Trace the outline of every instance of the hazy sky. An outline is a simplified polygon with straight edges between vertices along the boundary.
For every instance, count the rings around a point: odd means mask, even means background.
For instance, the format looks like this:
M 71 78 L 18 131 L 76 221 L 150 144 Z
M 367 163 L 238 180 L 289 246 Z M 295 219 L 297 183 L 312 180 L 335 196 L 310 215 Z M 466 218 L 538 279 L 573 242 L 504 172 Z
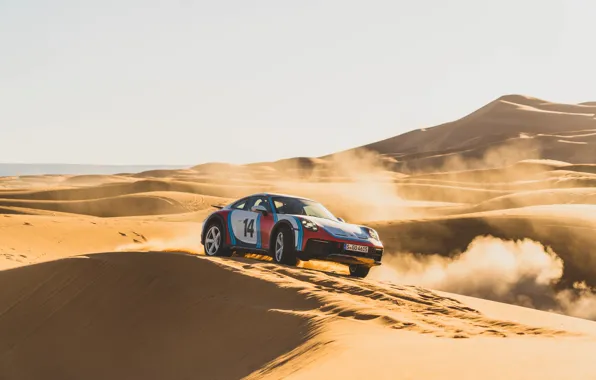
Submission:
M 297 156 L 319 156 L 461 117 L 503 94 L 520 93 L 560 102 L 596 101 L 596 2 L 592 0 L 409 1 L 241 0 L 145 0 L 91 1 L 69 0 L 0 0 L 0 162 L 46 162 L 122 164 L 192 164 L 210 161 L 249 162 Z

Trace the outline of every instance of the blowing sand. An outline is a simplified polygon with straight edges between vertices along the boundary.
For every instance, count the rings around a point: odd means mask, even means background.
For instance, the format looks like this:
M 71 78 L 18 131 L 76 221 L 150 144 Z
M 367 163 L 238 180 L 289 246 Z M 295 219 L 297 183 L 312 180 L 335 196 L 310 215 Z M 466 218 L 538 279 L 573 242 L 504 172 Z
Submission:
M 593 153 L 593 105 L 559 105 L 530 98 L 509 96 L 459 121 L 435 128 L 426 141 L 407 134 L 397 139 L 399 151 L 380 151 L 389 143 L 384 142 L 371 151 L 351 151 L 320 158 L 301 158 L 248 165 L 209 164 L 183 170 L 157 170 L 133 174 L 106 175 L 2 177 L 0 183 L 0 379 L 106 379 L 110 378 L 175 379 L 326 379 L 330 378 L 377 379 L 595 379 L 596 310 L 596 170 L 581 147 L 577 161 L 572 158 L 577 147 L 557 140 L 584 142 Z M 350 279 L 344 266 L 311 261 L 294 268 L 272 264 L 267 258 L 254 255 L 221 259 L 204 257 L 200 243 L 201 221 L 219 205 L 256 191 L 276 191 L 316 198 L 349 222 L 365 223 L 377 229 L 386 247 L 382 267 L 373 268 L 367 280 Z M 514 140 L 548 141 L 533 157 L 519 157 L 518 142 L 494 145 L 498 139 L 488 133 L 477 141 L 468 138 L 474 125 L 480 128 L 504 121 Z M 410 150 L 422 140 L 428 147 L 417 156 Z M 556 129 L 562 119 L 571 121 L 568 128 Z M 518 128 L 517 115 L 531 121 Z M 539 127 L 547 119 L 546 131 Z

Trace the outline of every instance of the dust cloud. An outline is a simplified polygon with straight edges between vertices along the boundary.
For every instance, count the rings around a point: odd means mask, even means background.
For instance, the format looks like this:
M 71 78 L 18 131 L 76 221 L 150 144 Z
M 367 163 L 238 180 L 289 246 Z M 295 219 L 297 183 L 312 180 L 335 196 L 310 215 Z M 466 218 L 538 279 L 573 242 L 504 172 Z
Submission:
M 463 157 L 459 155 L 448 155 L 440 160 L 432 173 L 416 172 L 403 173 L 398 170 L 404 165 L 396 158 L 384 156 L 372 151 L 362 149 L 338 153 L 316 161 L 308 175 L 290 176 L 297 171 L 293 167 L 286 171 L 286 182 L 271 181 L 273 187 L 319 200 L 329 206 L 332 211 L 345 219 L 355 220 L 363 222 L 408 219 L 432 216 L 438 208 L 458 206 L 481 202 L 502 194 L 493 190 L 508 190 L 517 186 L 517 181 L 528 187 L 527 181 L 541 179 L 549 163 L 530 159 L 539 157 L 539 149 L 520 152 L 517 146 L 505 143 L 486 150 L 480 157 Z M 532 185 L 542 189 L 551 186 L 541 180 Z
M 411 209 L 411 204 L 398 195 L 395 179 L 402 175 L 390 170 L 394 160 L 384 158 L 373 152 L 365 151 L 350 151 L 333 155 L 327 158 L 324 164 L 320 163 L 308 176 L 304 176 L 291 184 L 279 184 L 278 186 L 295 194 L 311 198 L 323 203 L 336 215 L 350 221 L 391 220 L 419 216 L 415 211 Z
M 434 172 L 450 172 L 466 170 L 477 170 L 506 167 L 522 161 L 542 159 L 542 147 L 539 141 L 533 139 L 531 142 L 523 141 L 520 147 L 520 141 L 513 141 L 508 142 L 506 141 L 486 150 L 478 157 L 462 155 L 448 155 L 440 167 L 434 168 Z
M 554 251 L 533 240 L 504 240 L 489 236 L 479 236 L 472 241 L 465 251 L 449 258 L 437 255 L 419 255 L 408 253 L 386 254 L 384 258 L 384 265 L 371 272 L 370 279 L 425 287 L 438 290 L 518 305 L 583 318 L 596 320 L 596 292 L 583 283 L 575 283 L 573 289 L 555 290 L 555 285 L 561 280 L 564 264 Z

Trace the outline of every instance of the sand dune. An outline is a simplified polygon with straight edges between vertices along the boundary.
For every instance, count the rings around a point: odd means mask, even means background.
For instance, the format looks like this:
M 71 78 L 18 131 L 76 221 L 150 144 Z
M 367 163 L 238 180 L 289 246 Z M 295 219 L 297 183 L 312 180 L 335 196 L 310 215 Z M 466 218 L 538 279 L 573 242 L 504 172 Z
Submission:
M 208 261 L 172 254 L 113 253 L 61 260 L 2 272 L 0 279 L 2 287 L 11 287 L 14 291 L 0 295 L 0 305 L 15 305 L 2 315 L 0 353 L 0 367 L 7 378 L 31 379 L 43 377 L 104 379 L 113 377 L 162 379 L 167 378 L 185 378 L 198 375 L 208 378 L 239 378 L 247 375 L 304 342 L 316 328 L 316 324 L 297 312 L 313 308 L 317 304 L 292 291 L 279 288 L 275 284 L 244 276 L 239 276 Z M 272 308 L 285 308 L 296 310 L 296 314 L 268 311 Z M 231 356 L 235 357 L 235 365 L 222 367 L 222 361 Z M 37 358 L 34 366 L 29 365 L 31 358 Z
M 484 211 L 504 209 L 537 205 L 562 204 L 596 204 L 596 188 L 590 187 L 586 188 L 554 189 L 540 190 L 521 192 L 493 198 L 477 205 L 475 209 L 479 211 Z
M 16 207 L 33 209 L 48 210 L 65 213 L 79 214 L 106 217 L 171 214 L 195 211 L 211 208 L 212 204 L 227 203 L 228 199 L 216 197 L 198 195 L 180 192 L 145 192 L 138 194 L 134 194 L 80 201 L 29 200 L 0 199 L 0 206 L 7 207 Z
M 65 178 L 60 184 L 63 186 L 87 186 L 100 185 L 112 183 L 125 182 L 131 181 L 130 177 L 122 175 L 73 175 Z
M 206 195 L 200 193 L 209 193 L 209 188 L 214 188 L 214 184 L 203 186 L 199 184 L 187 183 L 172 181 L 139 181 L 131 182 L 108 184 L 101 183 L 95 186 L 32 191 L 8 191 L 0 192 L 0 207 L 36 209 L 78 214 L 106 217 L 171 214 L 202 210 L 209 208 L 214 204 L 224 204 L 230 201 L 230 198 Z M 227 191 L 225 187 L 214 193 L 230 194 L 236 192 L 243 194 L 238 189 Z
M 126 172 L 130 173 L 134 173 L 142 171 L 160 169 L 176 169 L 182 167 L 178 165 L 97 165 L 75 164 L 67 164 L 53 163 L 55 164 L 39 163 L 26 164 L 22 163 L 0 163 L 0 176 L 42 176 L 55 174 L 60 175 L 85 175 L 104 174 L 108 175 Z
M 519 95 L 508 95 L 499 98 L 476 111 L 458 120 L 433 127 L 420 129 L 364 146 L 364 148 L 398 158 L 398 170 L 410 172 L 415 171 L 433 171 L 447 166 L 452 170 L 460 166 L 473 168 L 476 161 L 490 154 L 497 164 L 511 163 L 524 159 L 547 158 L 575 163 L 594 163 L 593 151 L 596 140 L 596 107 L 590 104 L 576 105 L 554 103 Z
M 461 378 L 501 378 L 511 373 L 520 362 L 512 348 L 528 350 L 523 362 L 544 358 L 549 363 L 533 370 L 533 375 L 553 379 L 564 374 L 554 359 L 566 361 L 580 379 L 591 373 L 585 362 L 596 342 L 596 327 L 589 325 L 561 329 L 561 318 L 557 327 L 549 326 L 534 316 L 531 324 L 493 318 L 450 297 L 419 288 L 353 280 L 316 271 L 292 269 L 270 264 L 231 260 L 208 260 L 195 256 L 171 253 L 125 253 L 96 254 L 58 260 L 0 272 L 0 285 L 13 291 L 0 294 L 0 305 L 13 305 L 0 316 L 0 366 L 8 378 L 30 379 L 42 377 L 77 378 L 142 377 L 148 379 L 202 377 L 213 379 L 247 378 L 321 378 L 331 376 L 391 378 L 404 371 L 429 376 L 454 376 L 459 373 Z M 509 364 L 485 374 L 492 360 L 479 360 L 462 375 L 459 367 L 471 352 L 486 357 L 497 354 Z M 353 367 L 346 364 L 370 358 L 378 358 Z M 376 341 L 376 349 L 371 351 L 370 341 Z M 579 350 L 569 355 L 570 346 Z M 429 353 L 419 355 L 424 346 Z M 402 352 L 396 361 L 394 352 Z M 429 368 L 430 357 L 435 364 Z
M 212 163 L 185 168 L 147 170 L 137 173 L 91 173 L 0 177 L 0 360 L 0 379 L 77 378 L 123 378 L 296 379 L 328 378 L 589 379 L 596 373 L 591 357 L 596 344 L 596 220 L 595 104 L 564 105 L 519 95 L 506 95 L 457 121 L 400 135 L 362 148 L 316 158 L 304 157 L 243 165 Z M 364 281 L 348 277 L 344 265 L 313 261 L 300 262 L 297 269 L 270 263 L 270 258 L 254 255 L 217 260 L 203 257 L 200 242 L 201 223 L 214 207 L 261 190 L 289 193 L 320 200 L 333 212 L 348 221 L 370 225 L 379 232 L 386 248 L 382 263 Z
M 479 145 L 483 142 L 490 142 L 512 137 L 517 138 L 522 133 L 530 134 L 569 131 L 582 131 L 596 129 L 596 121 L 593 117 L 596 113 L 596 107 L 588 106 L 557 104 L 537 99 L 516 95 L 505 95 L 457 121 L 430 128 L 411 132 L 367 146 L 370 149 L 386 152 L 404 153 L 415 150 L 417 153 L 466 147 L 472 145 Z
M 575 165 L 569 165 L 558 168 L 558 170 L 572 171 L 579 172 L 583 173 L 596 174 L 596 165 L 590 164 L 584 164 L 582 165 L 579 164 Z
M 156 195 L 151 195 L 154 193 L 146 193 L 141 195 L 126 195 L 115 197 L 82 201 L 42 201 L 20 200 L 0 200 L 0 205 L 5 206 L 32 208 L 77 214 L 89 215 L 103 217 L 111 217 L 140 215 L 167 214 L 183 212 L 186 210 L 185 206 L 171 197 Z
M 3 206 L 19 212 L 0 217 L 0 268 L 0 284 L 5 290 L 0 296 L 0 367 L 8 378 L 31 379 L 49 375 L 61 378 L 105 378 L 109 377 L 178 378 L 197 376 L 216 379 L 341 378 L 456 377 L 464 379 L 487 378 L 590 378 L 596 368 L 586 363 L 596 343 L 596 325 L 592 322 L 408 285 L 393 277 L 394 259 L 408 252 L 449 257 L 466 250 L 472 239 L 486 234 L 504 240 L 528 238 L 549 245 L 566 264 L 551 299 L 543 300 L 528 291 L 527 285 L 511 284 L 512 294 L 533 296 L 531 307 L 562 312 L 579 312 L 583 309 L 566 291 L 576 280 L 594 284 L 594 259 L 585 253 L 594 245 L 595 212 L 577 212 L 588 205 L 551 205 L 502 209 L 486 212 L 473 211 L 487 203 L 503 204 L 501 191 L 475 205 L 468 195 L 466 204 L 435 204 L 456 209 L 451 216 L 431 212 L 421 218 L 371 223 L 381 233 L 388 250 L 383 267 L 373 269 L 369 280 L 355 280 L 341 274 L 343 269 L 313 261 L 295 269 L 248 258 L 208 259 L 200 255 L 199 224 L 214 204 L 228 199 L 196 194 L 197 188 L 188 186 L 192 192 L 157 191 L 143 179 L 137 184 L 108 185 L 109 191 L 134 189 L 138 192 L 106 198 L 102 213 L 119 211 L 128 216 L 107 218 L 73 213 L 51 213 L 38 206 L 94 203 L 103 186 L 37 191 L 6 191 L 3 202 L 21 202 L 31 207 Z M 111 203 L 114 199 L 128 200 L 137 197 L 172 201 L 178 207 L 170 213 L 132 216 L 135 205 Z M 460 292 L 515 303 L 469 286 L 480 279 L 469 277 Z M 590 189 L 553 189 L 557 200 L 586 196 Z M 319 192 L 330 183 L 293 183 L 295 191 Z M 521 193 L 509 190 L 504 197 L 524 201 L 540 191 Z M 335 183 L 333 192 L 357 189 L 358 183 Z M 556 302 L 567 302 L 567 309 L 553 309 Z M 397 197 L 402 184 L 391 182 Z M 494 357 L 507 364 L 495 367 Z M 282 188 L 290 185 L 283 180 L 275 185 Z M 84 200 L 67 201 L 67 195 Z M 404 275 L 401 280 L 418 280 Z M 406 198 L 407 206 L 416 203 Z
M 129 182 L 120 182 L 104 184 L 73 188 L 26 191 L 6 191 L 0 192 L 0 196 L 4 199 L 51 200 L 62 200 L 66 201 L 79 200 L 86 200 L 149 192 L 162 191 L 168 191 L 192 193 L 211 196 L 236 197 L 251 191 L 257 191 L 260 189 L 254 187 L 242 185 L 224 185 L 208 183 L 200 183 L 166 180 L 140 180 Z

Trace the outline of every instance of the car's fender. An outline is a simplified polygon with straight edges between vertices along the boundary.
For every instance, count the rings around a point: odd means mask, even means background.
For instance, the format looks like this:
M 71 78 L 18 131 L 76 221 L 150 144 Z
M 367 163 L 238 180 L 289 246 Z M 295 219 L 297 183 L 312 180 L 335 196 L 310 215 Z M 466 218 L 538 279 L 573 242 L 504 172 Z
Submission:
M 201 234 L 201 244 L 204 244 L 205 235 L 206 231 L 206 227 L 211 224 L 211 222 L 215 220 L 219 221 L 221 225 L 223 228 L 224 236 L 227 237 L 228 235 L 226 220 L 225 216 L 223 215 L 224 211 L 215 211 L 208 216 L 203 223 Z M 224 244 L 226 243 L 224 238 Z
M 302 248 L 303 230 L 302 225 L 299 221 L 297 217 L 290 215 L 284 215 L 276 214 L 277 221 L 271 230 L 269 248 L 274 246 L 275 233 L 280 226 L 286 226 L 294 232 L 294 237 L 295 249 L 300 252 Z
M 379 236 L 378 231 L 377 231 L 373 228 L 369 226 L 363 225 L 355 225 L 361 228 L 363 230 L 371 230 L 375 232 L 379 238 L 378 240 L 380 243 L 381 239 L 380 241 L 380 236 Z

